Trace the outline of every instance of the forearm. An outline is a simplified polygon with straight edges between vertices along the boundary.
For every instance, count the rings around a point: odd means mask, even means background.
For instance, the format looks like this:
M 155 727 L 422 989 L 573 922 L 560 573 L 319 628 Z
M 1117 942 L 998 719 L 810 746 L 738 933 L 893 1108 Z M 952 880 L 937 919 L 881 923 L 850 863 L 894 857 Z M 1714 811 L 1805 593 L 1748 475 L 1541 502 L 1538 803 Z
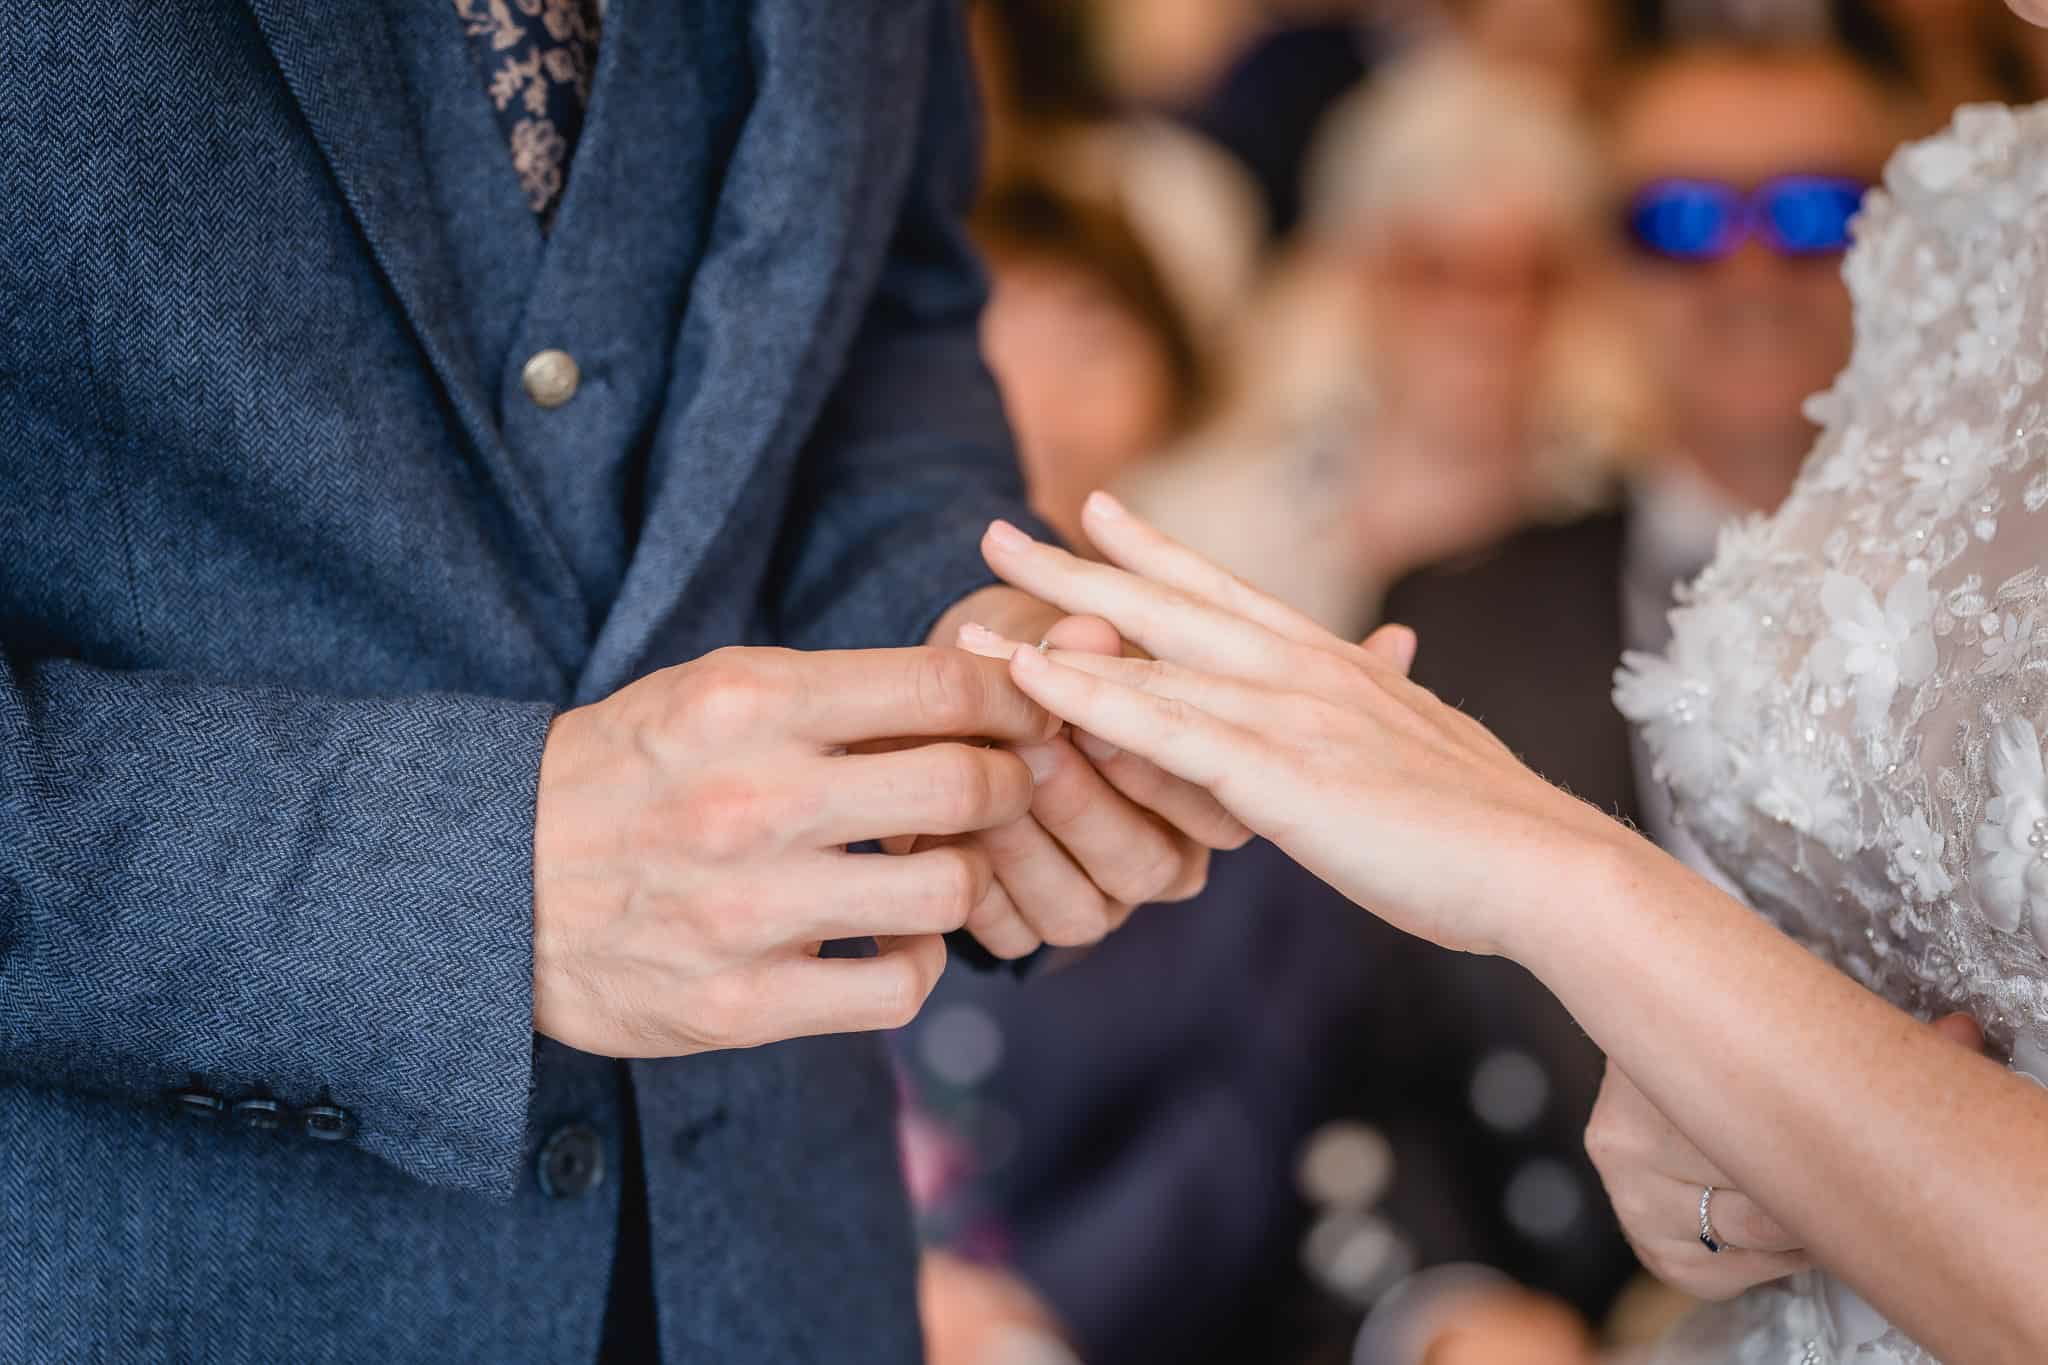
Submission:
M 1586 840 L 1565 877 L 1548 872 L 1523 918 L 1534 930 L 1507 947 L 1554 991 L 1621 1070 L 1736 1184 L 1803 1239 L 1814 1256 L 1942 1358 L 1958 1362 L 2048 1359 L 2048 1309 L 2037 1284 L 2048 1242 L 2048 1093 L 1983 1058 L 1970 1056 L 1798 946 L 1750 911 L 1641 840 Z

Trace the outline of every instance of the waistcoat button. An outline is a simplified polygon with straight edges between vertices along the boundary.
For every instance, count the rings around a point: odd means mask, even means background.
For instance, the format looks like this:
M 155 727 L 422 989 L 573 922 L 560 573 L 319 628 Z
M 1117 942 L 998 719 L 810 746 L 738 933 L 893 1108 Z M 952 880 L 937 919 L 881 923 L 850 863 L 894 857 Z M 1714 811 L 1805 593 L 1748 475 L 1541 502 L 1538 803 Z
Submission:
M 575 358 L 565 351 L 551 348 L 537 352 L 524 365 L 521 378 L 525 393 L 535 404 L 548 409 L 558 408 L 574 397 L 580 382 L 580 370 Z

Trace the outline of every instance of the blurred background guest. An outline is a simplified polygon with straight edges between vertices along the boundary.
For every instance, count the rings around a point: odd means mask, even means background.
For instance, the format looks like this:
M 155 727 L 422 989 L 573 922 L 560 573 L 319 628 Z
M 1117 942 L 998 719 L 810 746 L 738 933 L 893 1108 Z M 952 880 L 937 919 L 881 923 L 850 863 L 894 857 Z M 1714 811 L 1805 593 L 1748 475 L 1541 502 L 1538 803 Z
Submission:
M 1345 635 L 1362 633 L 1390 581 L 1421 564 L 1486 543 L 1530 516 L 1586 492 L 1586 468 L 1622 437 L 1603 386 L 1587 383 L 1563 338 L 1586 301 L 1579 288 L 1605 205 L 1599 159 L 1588 131 L 1555 93 L 1459 52 L 1412 60 L 1333 110 L 1313 159 L 1310 221 L 1238 335 L 1234 380 L 1215 420 L 1183 446 L 1134 471 L 1120 492 L 1161 525 L 1230 569 Z
M 991 271 L 992 295 L 983 322 L 983 349 L 1002 389 L 1035 506 L 1054 528 L 1079 543 L 1079 508 L 1090 491 L 1113 484 L 1137 461 L 1156 452 L 1188 430 L 1205 395 L 1204 357 L 1152 257 L 1126 219 L 1112 206 L 1065 194 L 1048 184 L 1019 181 L 989 193 L 976 217 L 976 234 Z

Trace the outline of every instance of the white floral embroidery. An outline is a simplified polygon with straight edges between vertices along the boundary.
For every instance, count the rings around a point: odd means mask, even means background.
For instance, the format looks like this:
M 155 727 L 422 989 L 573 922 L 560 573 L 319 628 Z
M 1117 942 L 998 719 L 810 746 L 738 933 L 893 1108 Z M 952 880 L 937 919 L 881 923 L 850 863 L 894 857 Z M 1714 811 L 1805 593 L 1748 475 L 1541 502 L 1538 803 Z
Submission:
M 1921 809 L 1914 805 L 1894 818 L 1890 831 L 1894 846 L 1894 872 L 1901 885 L 1919 901 L 1926 902 L 1945 896 L 1953 890 L 1954 882 L 1941 865 L 1946 842 L 1945 836 L 1934 829 Z
M 2031 913 L 2035 937 L 2048 949 L 2048 772 L 2044 767 L 2039 737 L 2031 721 L 2014 717 L 1998 730 L 1993 741 L 1992 778 L 1997 795 L 1986 803 L 1984 818 L 1977 831 L 1976 889 L 1986 915 L 1996 927 L 2011 934 Z
M 1767 770 L 1754 799 L 1755 808 L 1763 814 L 1817 840 L 1836 852 L 1848 851 L 1854 840 L 1854 809 L 1847 786 L 1823 766 L 1808 763 L 1780 762 Z
M 1828 574 L 1819 597 L 1831 625 L 1830 634 L 1814 646 L 1812 663 L 1816 676 L 1829 685 L 1850 687 L 1856 699 L 1859 724 L 1872 729 L 1882 725 L 1899 686 L 1916 687 L 1931 675 L 1937 662 L 1932 623 L 1932 600 L 1926 574 L 1912 571 L 1895 583 L 1881 606 L 1867 583 L 1842 573 Z

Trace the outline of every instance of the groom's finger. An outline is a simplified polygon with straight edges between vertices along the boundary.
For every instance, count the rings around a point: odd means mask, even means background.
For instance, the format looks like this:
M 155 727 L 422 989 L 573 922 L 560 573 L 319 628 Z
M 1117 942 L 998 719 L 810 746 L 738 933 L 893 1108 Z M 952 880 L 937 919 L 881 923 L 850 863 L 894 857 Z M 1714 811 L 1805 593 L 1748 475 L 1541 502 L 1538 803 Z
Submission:
M 1137 905 L 1154 901 L 1180 882 L 1189 855 L 1206 861 L 1206 851 L 1188 851 L 1156 818 L 1124 797 L 1069 741 L 1056 740 L 1044 746 L 1032 746 L 1025 756 L 1038 778 L 1030 812 L 1112 904 Z
M 1120 751 L 1108 759 L 1095 761 L 1095 766 L 1116 789 L 1135 804 L 1154 813 L 1194 843 L 1212 850 L 1235 850 L 1254 838 L 1252 832 L 1233 816 L 1207 790 L 1169 774 L 1149 760 Z M 1184 899 L 1200 891 L 1200 885 L 1190 884 L 1183 895 L 1169 894 L 1160 897 L 1166 900 Z
M 1073 724 L 1127 751 L 1149 760 L 1173 775 L 1212 791 L 1232 768 L 1256 761 L 1251 735 L 1180 699 L 1153 695 L 1052 659 L 1033 649 L 1022 649 L 1010 661 L 1011 673 L 1021 690 Z M 1107 662 L 1094 656 L 1070 656 L 1075 664 Z
M 1167 588 L 1115 567 L 1085 561 L 1061 549 L 1035 541 L 1007 522 L 995 522 L 983 540 L 983 554 L 992 568 L 1009 583 L 1072 614 L 1101 616 L 1110 621 L 1126 639 L 1150 654 L 1225 676 L 1270 677 L 1288 670 L 1288 655 L 1299 647 L 1265 628 L 1175 588 Z
M 1295 642 L 1322 649 L 1342 649 L 1350 646 L 1307 616 L 1245 582 L 1134 515 L 1110 494 L 1098 490 L 1089 497 L 1083 509 L 1084 526 L 1092 543 L 1113 565 L 1189 594 Z

